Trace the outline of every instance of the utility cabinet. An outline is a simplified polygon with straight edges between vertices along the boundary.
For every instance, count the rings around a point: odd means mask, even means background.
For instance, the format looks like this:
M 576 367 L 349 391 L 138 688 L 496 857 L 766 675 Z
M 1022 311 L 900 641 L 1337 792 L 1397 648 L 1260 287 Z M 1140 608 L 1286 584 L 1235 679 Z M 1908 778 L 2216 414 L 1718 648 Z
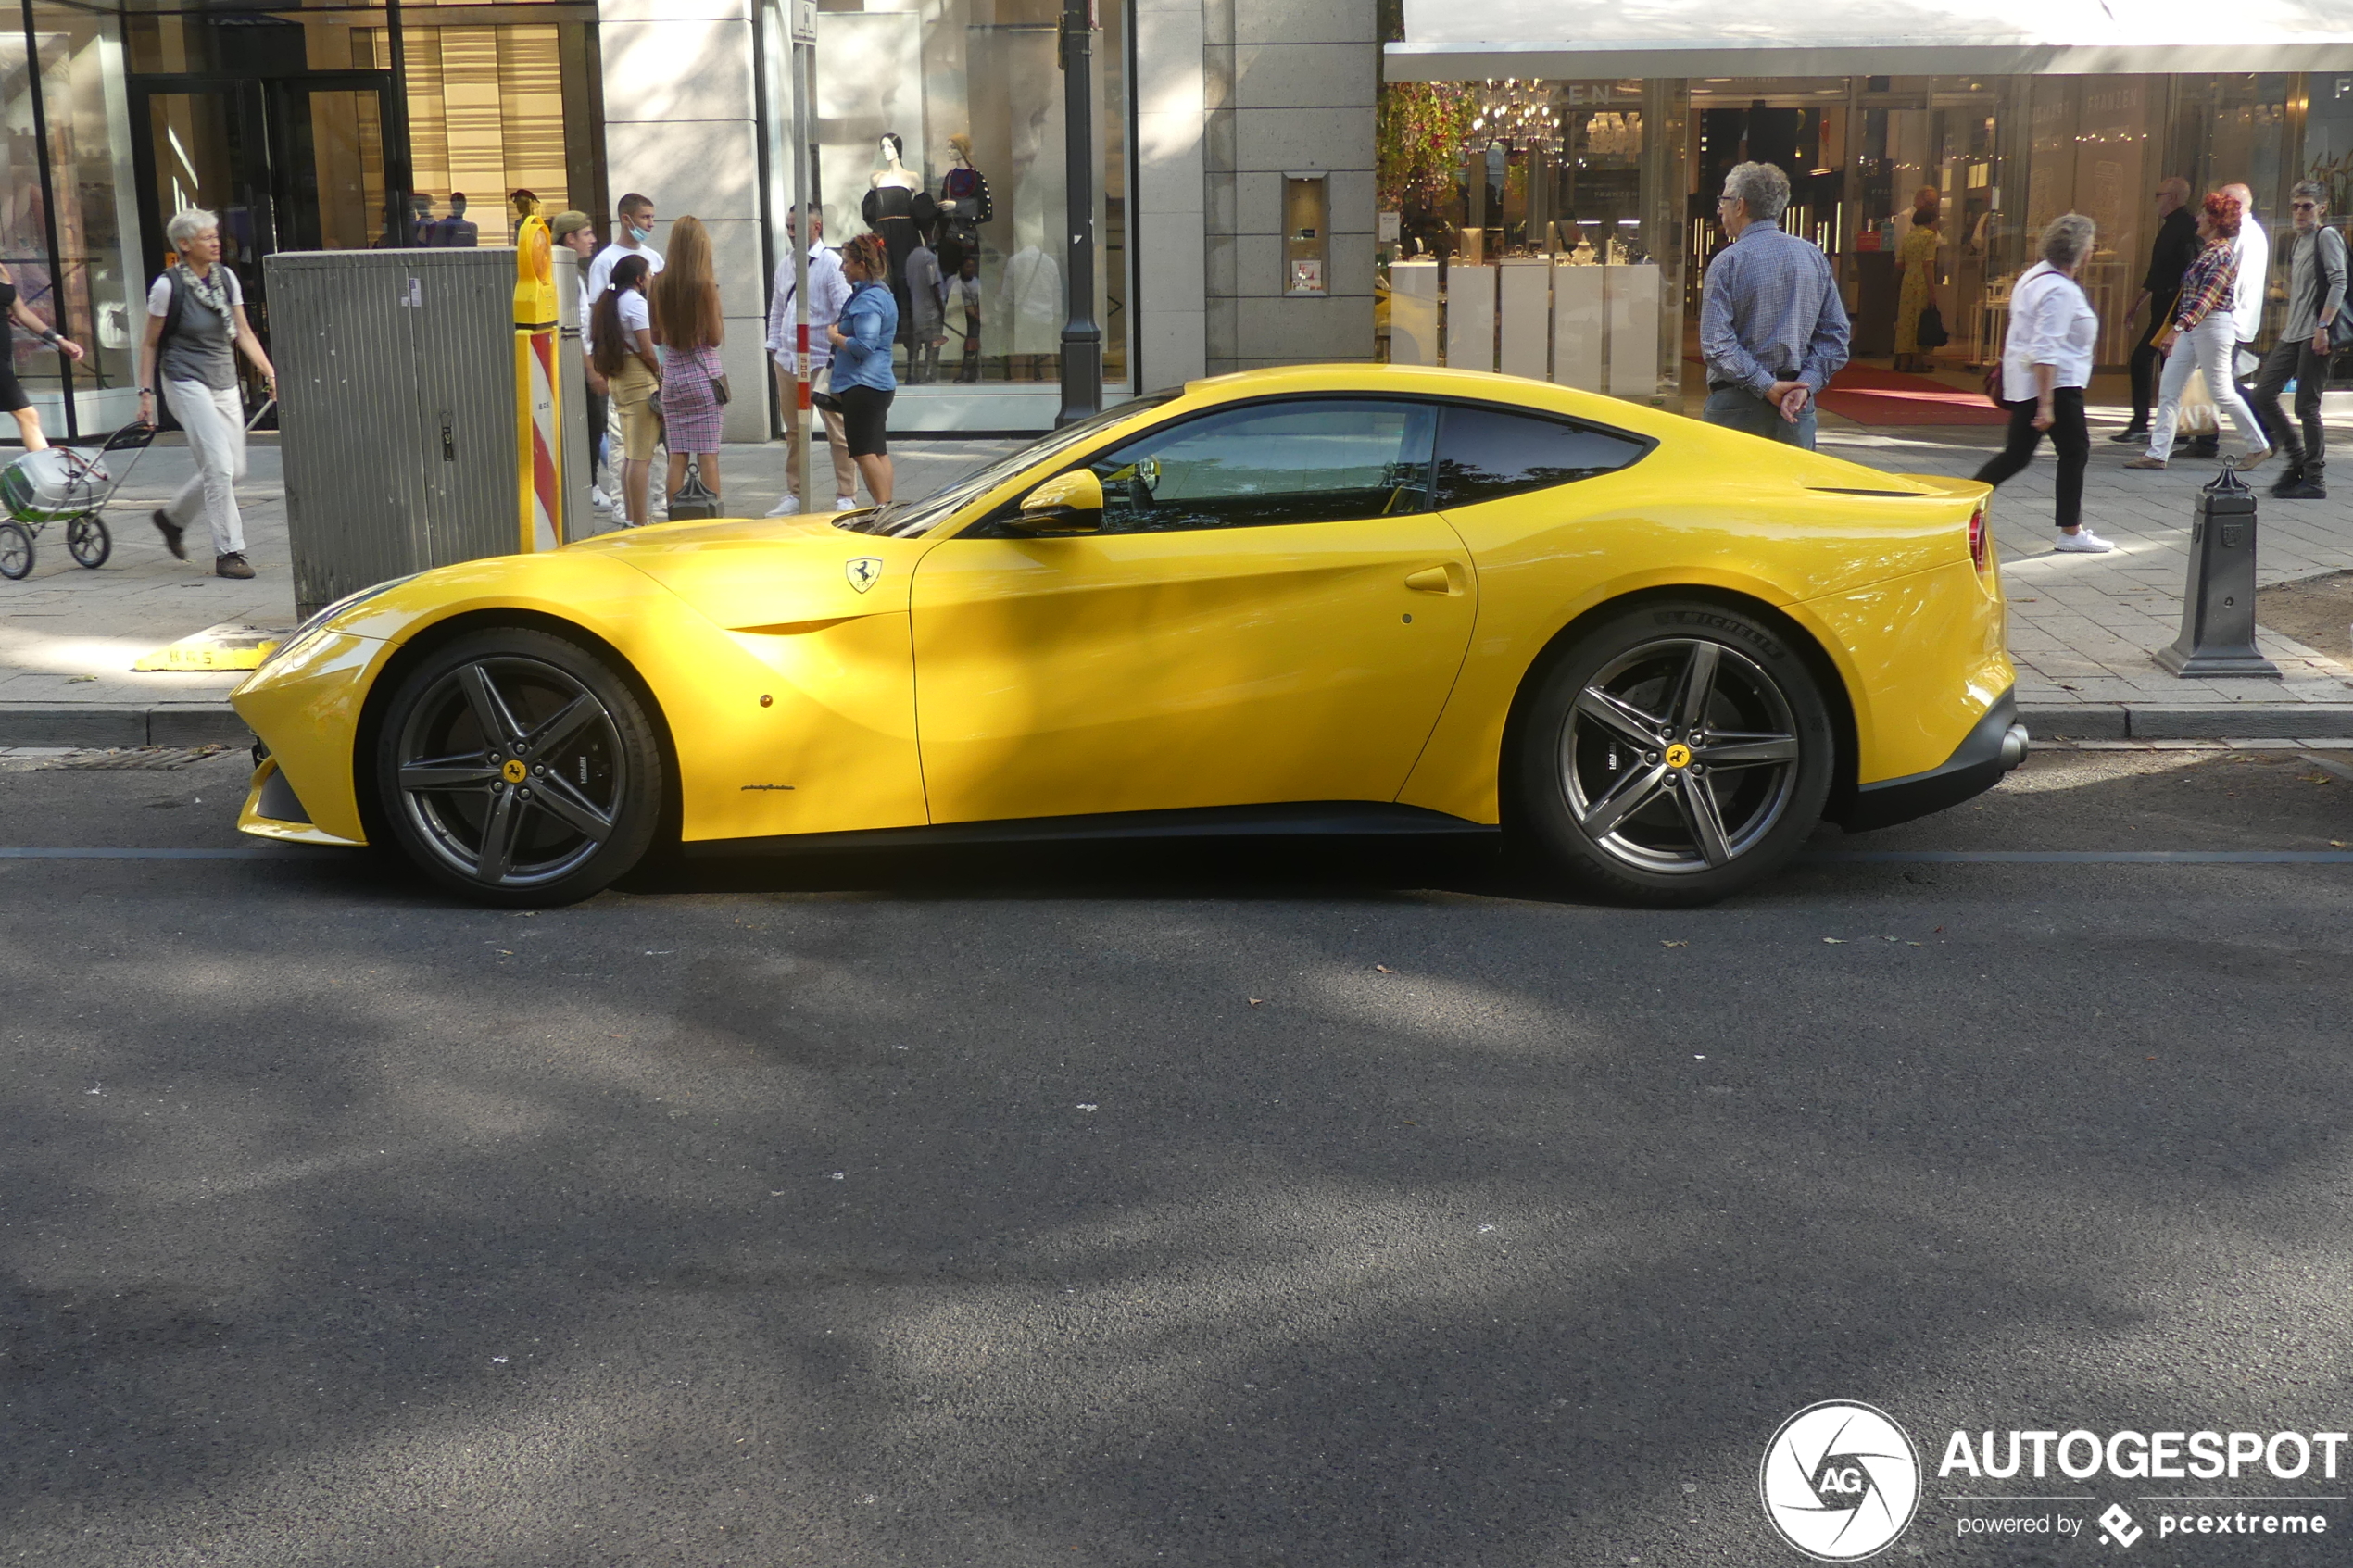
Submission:
M 296 608 L 301 616 L 384 580 L 463 560 L 517 552 L 520 536 L 514 303 L 517 255 L 513 248 L 280 252 L 265 258 L 273 360 L 278 371 L 282 456 Z M 569 422 L 558 409 L 558 428 L 567 437 L 580 422 L 575 403 Z M 559 249 L 558 263 L 568 271 L 576 258 Z

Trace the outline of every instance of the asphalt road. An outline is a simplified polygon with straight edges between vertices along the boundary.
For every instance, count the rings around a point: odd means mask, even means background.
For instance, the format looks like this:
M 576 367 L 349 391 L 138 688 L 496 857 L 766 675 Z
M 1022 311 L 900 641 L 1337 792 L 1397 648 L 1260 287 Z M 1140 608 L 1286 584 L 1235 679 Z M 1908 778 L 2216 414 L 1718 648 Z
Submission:
M 1803 1562 L 1766 1524 L 1757 1467 L 1778 1424 L 1815 1400 L 1869 1400 L 1922 1449 L 1925 1499 L 1888 1562 L 2343 1562 L 2353 1503 L 2277 1505 L 2327 1517 L 2330 1538 L 2159 1537 L 2156 1493 L 2345 1497 L 2353 1482 L 1966 1482 L 1934 1474 L 1952 1429 L 2345 1431 L 2353 1422 L 2353 1152 L 2347 1146 L 2353 865 L 1815 863 L 1726 908 L 1671 915 L 1579 906 L 1484 851 L 1390 845 L 875 856 L 740 872 L 525 916 L 463 909 L 355 859 L 0 860 L 0 1564 L 82 1565 L 937 1564 L 1779 1564 Z M 2353 785 L 2290 755 L 2046 754 L 1979 805 L 1845 846 L 1881 850 L 2322 850 L 2353 836 Z M 0 770 L 0 847 L 227 847 L 243 769 L 227 757 L 176 772 Z M 1959 1492 L 2079 1494 L 2007 1512 L 2087 1518 L 2120 1501 L 2148 1532 L 2128 1554 L 2082 1536 L 1962 1537 Z

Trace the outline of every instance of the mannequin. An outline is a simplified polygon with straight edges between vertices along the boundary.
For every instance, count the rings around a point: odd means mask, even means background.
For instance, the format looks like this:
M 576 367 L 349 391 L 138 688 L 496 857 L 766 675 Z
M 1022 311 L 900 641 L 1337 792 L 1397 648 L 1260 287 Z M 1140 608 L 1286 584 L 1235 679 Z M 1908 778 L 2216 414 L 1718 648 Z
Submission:
M 882 165 L 870 178 L 870 188 L 862 204 L 862 214 L 868 227 L 883 240 L 888 257 L 889 284 L 899 307 L 899 342 L 914 345 L 912 304 L 906 278 L 906 264 L 923 234 L 936 220 L 936 203 L 923 188 L 922 180 L 903 164 L 903 139 L 896 133 L 885 133 L 878 144 L 878 158 Z
M 951 167 L 943 179 L 937 207 L 939 215 L 937 247 L 938 265 L 952 296 L 949 317 L 963 332 L 963 358 L 958 382 L 970 383 L 979 380 L 981 347 L 980 225 L 990 220 L 993 214 L 987 180 L 972 163 L 972 139 L 967 132 L 950 135 Z
M 992 220 L 992 209 L 987 181 L 971 161 L 972 142 L 969 134 L 959 132 L 949 136 L 952 167 L 944 177 L 937 207 L 941 218 L 938 247 L 942 270 L 950 277 L 960 274 L 962 258 L 967 253 L 977 256 L 979 248 L 978 226 Z

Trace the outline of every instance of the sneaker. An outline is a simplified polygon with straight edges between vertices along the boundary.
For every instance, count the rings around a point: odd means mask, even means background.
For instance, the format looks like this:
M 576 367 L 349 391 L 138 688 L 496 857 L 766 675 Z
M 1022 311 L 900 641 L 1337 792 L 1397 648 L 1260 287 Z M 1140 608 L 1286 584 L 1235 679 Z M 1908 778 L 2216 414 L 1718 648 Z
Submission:
M 2289 499 L 2326 499 L 2327 494 L 2322 483 L 2316 480 L 2307 479 L 2289 488 L 2274 488 L 2272 494 L 2279 498 Z
M 801 510 L 798 496 L 788 494 L 781 497 L 778 502 L 766 515 L 773 518 L 796 515 Z
M 616 501 L 614 497 L 600 487 L 592 487 L 590 498 L 593 506 L 598 509 L 610 511 L 616 506 Z
M 858 509 L 859 504 L 854 496 L 837 496 L 834 505 L 834 510 L 838 513 Z
M 2152 457 L 2145 455 L 2128 460 L 2122 466 L 2127 469 L 2145 470 L 2166 470 L 2169 466 L 2169 459 Z
M 166 512 L 158 508 L 152 513 L 152 520 L 166 547 L 174 558 L 184 560 L 186 556 L 182 536 L 184 529 L 170 521 Z
M 2071 534 L 2061 532 L 2054 547 L 2057 553 L 2108 553 L 2115 548 L 2112 543 L 2096 535 L 2087 526 Z
M 2233 466 L 2237 471 L 2249 471 L 2273 457 L 2273 448 L 2266 446 L 2249 452 L 2237 458 Z
M 257 573 L 241 551 L 217 556 L 215 571 L 217 576 L 226 579 L 253 579 Z
M 2144 424 L 2133 424 L 2117 433 L 2111 434 L 2108 438 L 2114 444 L 2127 444 L 2136 441 L 2145 441 L 2149 433 L 2149 427 Z
M 2204 459 L 2212 459 L 2219 456 L 2219 438 L 2212 436 L 2202 436 L 2192 439 L 2189 445 L 2189 457 Z
M 2303 485 L 2306 477 L 2303 466 L 2299 463 L 2291 465 L 2270 488 L 2270 494 L 2276 497 L 2285 496 L 2288 492 Z

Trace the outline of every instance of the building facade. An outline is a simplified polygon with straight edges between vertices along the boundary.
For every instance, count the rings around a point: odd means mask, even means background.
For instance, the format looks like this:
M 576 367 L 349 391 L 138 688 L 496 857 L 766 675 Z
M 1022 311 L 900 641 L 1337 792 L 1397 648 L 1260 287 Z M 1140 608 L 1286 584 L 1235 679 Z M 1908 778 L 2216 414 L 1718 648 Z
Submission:
M 1961 12 L 1843 0 L 1741 19 L 1685 0 L 1630 9 L 1589 0 L 1493 0 L 1478 9 L 1406 0 L 1387 19 L 1381 115 L 1381 353 L 1391 360 L 1506 370 L 1672 405 L 1700 395 L 1695 322 L 1705 261 L 1725 243 L 1714 201 L 1734 163 L 1773 162 L 1792 177 L 1788 226 L 1832 257 L 1853 322 L 1857 369 L 1965 368 L 1999 355 L 2011 284 L 2037 257 L 2036 236 L 2059 213 L 2083 212 L 2098 223 L 2097 246 L 2078 275 L 2102 320 L 2098 366 L 2122 370 L 2148 316 L 2140 300 L 2165 181 L 2180 177 L 2197 194 L 2233 182 L 2251 187 L 2256 219 L 2275 234 L 2288 228 L 2288 191 L 2302 179 L 2331 186 L 2331 221 L 2343 228 L 2353 207 L 2353 10 L 2319 0 L 2248 0 L 2219 32 L 2208 8 L 2161 0 L 1992 0 Z M 2286 310 L 2284 272 L 2273 272 L 2267 318 L 2272 332 Z M 1919 343 L 1926 306 L 1950 339 L 1939 349 Z
M 658 248 L 675 217 L 694 213 L 714 236 L 733 384 L 765 391 L 765 313 L 791 195 L 783 136 L 791 120 L 788 27 L 781 0 L 484 0 L 239 9 L 192 0 L 32 0 L 0 38 L 0 93 L 6 93 L 5 259 L 28 302 L 93 349 L 80 367 L 20 338 L 15 362 L 53 432 L 87 435 L 132 418 L 145 284 L 168 260 L 164 224 L 182 206 L 214 209 L 259 327 L 269 330 L 264 256 L 280 249 L 510 243 L 520 192 L 543 214 L 580 207 L 609 238 L 613 200 L 634 189 L 656 202 Z M 1379 49 L 1371 9 L 1348 0 L 1108 0 L 1095 43 L 1097 277 L 1108 396 L 1179 383 L 1202 372 L 1313 358 L 1369 358 L 1374 351 L 1373 130 Z M 820 0 L 814 117 L 821 207 L 830 240 L 875 228 L 900 268 L 939 267 L 951 298 L 902 361 L 900 429 L 1020 431 L 1046 428 L 1056 408 L 1067 239 L 1059 0 Z M 760 440 L 775 427 L 773 396 L 731 403 L 729 438 Z
M 2188 0 L 1990 0 L 1969 12 L 1845 0 L 1733 22 L 1691 0 L 1628 8 L 1594 0 L 1101 0 L 1094 53 L 1096 281 L 1108 397 L 1263 364 L 1378 358 L 1504 370 L 1665 402 L 1691 391 L 1695 301 L 1723 170 L 1744 157 L 1781 163 L 1797 187 L 1790 221 L 1836 257 L 1864 359 L 1894 352 L 1906 319 L 1901 257 L 1924 190 L 1940 219 L 1930 293 L 1951 339 L 1939 360 L 1970 364 L 1999 343 L 2008 289 L 2047 218 L 2071 207 L 2099 220 L 2102 244 L 2084 278 L 2103 318 L 2102 363 L 2123 362 L 2161 179 L 2250 184 L 2261 220 L 2279 228 L 2296 179 L 2330 181 L 2338 221 L 2353 207 L 2353 18 L 2339 0 L 2242 0 L 2221 43 Z M 785 256 L 792 107 L 786 0 L 454 0 L 239 9 L 191 0 L 25 0 L 0 36 L 0 105 L 9 131 L 0 179 L 0 255 L 27 302 L 93 350 L 74 368 L 19 335 L 15 364 L 56 431 L 89 434 L 130 419 L 144 284 L 167 259 L 164 222 L 183 205 L 212 208 L 266 332 L 264 256 L 276 249 L 510 243 L 521 193 L 543 214 L 583 207 L 609 237 L 614 199 L 635 189 L 657 204 L 656 246 L 690 212 L 712 231 L 727 324 L 730 439 L 761 440 L 776 427 L 763 343 L 771 277 Z M 900 270 L 950 295 L 902 353 L 896 429 L 1034 432 L 1054 417 L 1068 239 L 1059 0 L 818 0 L 814 144 L 826 237 L 881 232 Z

